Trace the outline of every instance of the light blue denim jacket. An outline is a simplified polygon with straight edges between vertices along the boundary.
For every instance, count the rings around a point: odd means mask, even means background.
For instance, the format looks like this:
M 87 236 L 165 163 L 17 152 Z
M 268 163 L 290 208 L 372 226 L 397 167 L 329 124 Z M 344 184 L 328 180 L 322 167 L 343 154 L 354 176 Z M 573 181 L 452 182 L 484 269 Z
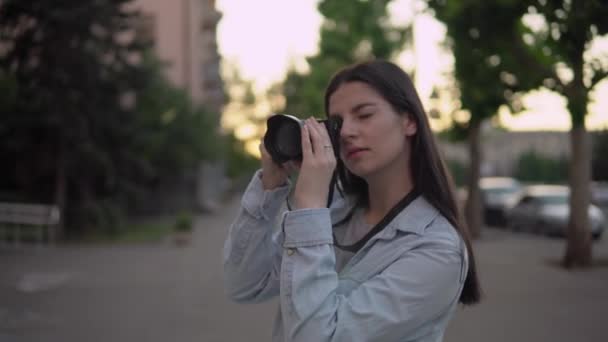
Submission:
M 240 302 L 259 302 L 280 295 L 280 305 L 273 332 L 273 341 L 441 341 L 447 325 L 457 306 L 467 272 L 468 262 L 465 246 L 455 229 L 440 213 L 421 196 L 404 209 L 397 217 L 353 256 L 340 273 L 336 272 L 332 230 L 332 224 L 344 217 L 350 207 L 347 200 L 336 200 L 330 209 L 305 209 L 281 212 L 289 190 L 288 185 L 268 192 L 263 190 L 259 170 L 254 176 L 242 198 L 242 208 L 232 225 L 224 247 L 224 276 L 226 291 L 233 300 Z M 273 229 L 278 221 L 280 229 Z

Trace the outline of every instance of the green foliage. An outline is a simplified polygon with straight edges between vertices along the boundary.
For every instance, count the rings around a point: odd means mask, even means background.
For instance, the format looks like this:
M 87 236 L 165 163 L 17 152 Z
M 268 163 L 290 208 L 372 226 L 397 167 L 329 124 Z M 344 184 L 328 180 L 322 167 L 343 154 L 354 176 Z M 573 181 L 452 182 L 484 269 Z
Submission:
M 110 242 L 127 243 L 157 242 L 159 242 L 168 235 L 171 233 L 171 226 L 166 224 L 158 223 L 150 223 L 146 224 L 130 225 L 123 228 L 120 234 L 110 239 Z
M 80 216 L 80 222 L 103 232 L 109 236 L 114 237 L 120 235 L 124 223 L 125 217 L 124 209 L 119 204 L 119 202 L 109 198 L 105 198 L 92 201 L 88 201 L 83 204 L 83 206 L 77 209 Z
M 451 160 L 446 160 L 446 165 L 448 169 L 452 176 L 454 183 L 457 187 L 461 187 L 466 185 L 467 173 L 467 168 L 465 164 L 456 160 Z
M 521 30 L 520 19 L 528 7 L 524 2 L 517 0 L 491 1 L 474 0 L 468 1 L 455 1 L 429 0 L 428 3 L 437 18 L 446 24 L 449 43 L 455 58 L 455 74 L 458 84 L 462 106 L 471 113 L 470 122 L 481 122 L 494 116 L 501 105 L 508 104 L 514 91 L 521 89 L 521 82 L 530 83 L 529 79 L 515 80 L 510 76 L 517 70 L 536 74 L 513 58 L 512 50 Z M 458 138 L 464 140 L 470 123 L 454 123 L 452 138 Z
M 234 180 L 238 180 L 242 177 L 249 177 L 254 171 L 260 167 L 260 162 L 258 159 L 247 152 L 244 147 L 244 143 L 231 134 L 226 138 L 227 152 L 226 160 L 227 166 L 227 176 Z
M 137 94 L 137 103 L 134 110 L 137 121 L 138 132 L 134 137 L 133 145 L 143 159 L 148 171 L 153 177 L 174 176 L 184 169 L 195 166 L 201 159 L 215 159 L 221 155 L 221 150 L 216 146 L 221 145 L 221 138 L 217 132 L 214 116 L 201 107 L 193 106 L 192 101 L 184 90 L 173 86 L 168 79 L 164 76 L 162 64 L 151 52 L 144 53 L 143 65 L 146 75 L 145 85 Z
M 2 70 L 0 70 L 0 108 L 6 111 L 5 114 L 13 110 L 16 102 L 17 88 L 17 82 L 14 76 L 6 73 Z M 0 126 L 1 130 L 3 126 Z
M 390 59 L 401 49 L 407 36 L 407 29 L 392 27 L 388 23 L 387 5 L 391 0 L 363 1 L 333 0 L 324 0 L 319 2 L 318 8 L 324 19 L 320 34 L 319 53 L 315 56 L 307 58 L 310 72 L 302 74 L 294 70 L 289 71 L 283 86 L 283 90 L 286 100 L 285 112 L 301 117 L 313 116 L 322 117 L 324 113 L 323 98 L 324 91 L 331 75 L 341 68 L 354 62 L 377 58 Z
M 147 186 L 163 178 L 178 175 L 201 159 L 214 157 L 212 146 L 218 141 L 211 114 L 191 105 L 191 101 L 184 92 L 173 87 L 162 75 L 162 67 L 148 51 L 149 43 L 138 38 L 130 39 L 140 18 L 139 12 L 131 10 L 133 0 L 78 1 L 72 0 L 57 2 L 6 0 L 0 3 L 0 99 L 1 122 L 0 127 L 0 163 L 11 166 L 0 169 L 0 193 L 14 193 L 28 201 L 58 203 L 64 210 L 67 228 L 77 232 L 88 228 L 113 230 L 120 225 L 120 218 L 125 212 L 126 203 Z M 129 105 L 125 99 L 130 97 L 138 101 Z
M 95 244 L 102 243 L 140 243 L 159 242 L 173 232 L 173 227 L 172 223 L 154 221 L 156 222 L 134 222 L 124 223 L 119 227 L 114 229 L 114 232 L 98 230 L 91 232 L 85 236 L 79 238 L 78 242 L 95 243 Z M 161 220 L 164 221 L 164 218 L 156 218 Z
M 118 189 L 132 185 L 140 176 L 136 167 L 139 158 L 127 149 L 135 130 L 133 115 L 120 103 L 121 95 L 140 88 L 143 74 L 140 67 L 129 61 L 146 45 L 138 41 L 119 41 L 115 38 L 127 33 L 138 14 L 127 9 L 128 0 L 85 2 L 73 0 L 51 3 L 35 1 L 6 0 L 0 3 L 0 45 L 4 47 L 0 60 L 2 84 L 7 80 L 11 91 L 0 103 L 3 114 L 3 128 L 0 132 L 2 164 L 15 166 L 0 171 L 0 177 L 12 185 L 11 191 L 26 192 L 29 200 L 53 202 L 58 193 L 66 193 L 69 197 L 66 203 L 60 203 L 67 215 L 67 222 L 82 227 L 90 223 L 102 224 L 93 208 L 106 206 L 92 202 L 110 200 Z M 94 222 L 79 222 L 80 218 Z
M 192 214 L 188 212 L 181 212 L 177 217 L 174 226 L 174 230 L 178 232 L 190 232 L 193 228 L 193 221 Z
M 593 179 L 597 181 L 608 181 L 608 130 L 604 130 L 594 135 L 593 144 L 593 148 L 592 169 Z
M 588 1 L 555 0 L 537 1 L 529 0 L 525 2 L 528 15 L 540 17 L 546 24 L 537 29 L 526 28 L 526 42 L 517 44 L 526 49 L 514 49 L 522 62 L 532 65 L 537 69 L 536 73 L 542 77 L 536 85 L 542 85 L 563 95 L 568 99 L 568 107 L 571 116 L 573 128 L 584 126 L 584 118 L 587 112 L 587 107 L 590 92 L 600 81 L 608 76 L 608 68 L 599 56 L 583 58 L 592 40 L 598 37 L 608 34 L 608 7 L 604 1 L 592 0 Z M 558 65 L 565 66 L 573 72 L 573 77 L 571 81 L 565 82 L 557 73 Z M 525 71 L 521 70 L 514 75 L 518 77 L 525 77 Z
M 453 121 L 451 128 L 440 132 L 436 135 L 440 138 L 445 140 L 449 142 L 457 142 L 466 140 L 468 135 L 468 123 L 464 124 L 460 124 Z
M 565 183 L 568 179 L 568 160 L 564 158 L 559 159 L 555 159 L 544 156 L 533 151 L 529 151 L 520 155 L 515 172 L 515 177 L 520 180 L 525 182 L 546 183 L 550 184 Z

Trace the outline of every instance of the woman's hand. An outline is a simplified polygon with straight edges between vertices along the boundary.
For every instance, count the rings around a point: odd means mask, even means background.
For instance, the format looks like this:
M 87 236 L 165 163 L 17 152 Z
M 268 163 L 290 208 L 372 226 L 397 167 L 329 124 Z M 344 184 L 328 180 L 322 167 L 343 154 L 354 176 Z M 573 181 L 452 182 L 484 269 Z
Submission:
M 288 177 L 300 167 L 296 162 L 288 162 L 282 165 L 279 165 L 273 161 L 270 155 L 262 142 L 259 146 L 261 155 L 262 173 L 262 182 L 264 190 L 270 190 L 286 184 Z
M 296 207 L 300 209 L 307 208 L 325 208 L 326 206 L 330 182 L 337 163 L 335 157 L 332 144 L 325 126 L 313 118 L 308 118 L 302 128 L 302 147 L 303 159 L 295 190 L 294 197 Z

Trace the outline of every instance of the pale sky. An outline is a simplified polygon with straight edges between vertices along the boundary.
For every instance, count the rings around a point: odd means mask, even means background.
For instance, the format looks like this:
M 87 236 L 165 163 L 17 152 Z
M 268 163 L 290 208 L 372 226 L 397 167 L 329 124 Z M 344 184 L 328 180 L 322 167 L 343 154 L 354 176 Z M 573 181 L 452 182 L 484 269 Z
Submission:
M 225 61 L 237 66 L 243 78 L 253 81 L 258 89 L 264 89 L 273 83 L 282 80 L 289 65 L 302 63 L 305 57 L 316 54 L 319 35 L 319 27 L 323 19 L 316 9 L 317 0 L 300 0 L 296 1 L 266 0 L 249 1 L 235 0 L 216 0 L 216 6 L 223 16 L 219 23 L 217 36 L 219 52 Z M 453 60 L 451 56 L 440 52 L 439 43 L 445 38 L 445 27 L 429 15 L 418 15 L 415 22 L 415 52 L 405 52 L 399 56 L 397 62 L 409 71 L 415 65 L 417 74 L 417 89 L 425 102 L 432 90 L 433 85 L 445 82 L 440 75 L 446 70 L 450 70 Z M 558 95 L 547 92 L 537 91 L 526 97 L 525 102 L 530 109 L 516 117 L 502 111 L 499 116 L 503 125 L 515 130 L 568 130 L 570 126 L 569 115 L 565 107 L 565 100 Z M 587 117 L 588 128 L 608 128 L 608 81 L 604 81 L 597 87 L 596 102 L 590 105 L 590 113 Z M 390 11 L 394 22 L 411 22 L 413 11 L 410 0 L 396 0 L 391 3 Z M 608 38 L 599 49 L 608 54 Z

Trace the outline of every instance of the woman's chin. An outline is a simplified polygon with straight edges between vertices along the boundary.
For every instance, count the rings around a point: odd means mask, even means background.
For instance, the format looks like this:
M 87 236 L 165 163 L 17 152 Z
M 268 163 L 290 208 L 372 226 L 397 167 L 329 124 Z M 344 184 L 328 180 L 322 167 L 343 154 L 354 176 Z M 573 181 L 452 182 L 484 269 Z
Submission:
M 348 166 L 347 164 L 347 168 L 349 172 L 358 177 L 365 179 L 368 174 L 369 174 L 369 170 L 368 170 L 360 165 L 356 165 Z

